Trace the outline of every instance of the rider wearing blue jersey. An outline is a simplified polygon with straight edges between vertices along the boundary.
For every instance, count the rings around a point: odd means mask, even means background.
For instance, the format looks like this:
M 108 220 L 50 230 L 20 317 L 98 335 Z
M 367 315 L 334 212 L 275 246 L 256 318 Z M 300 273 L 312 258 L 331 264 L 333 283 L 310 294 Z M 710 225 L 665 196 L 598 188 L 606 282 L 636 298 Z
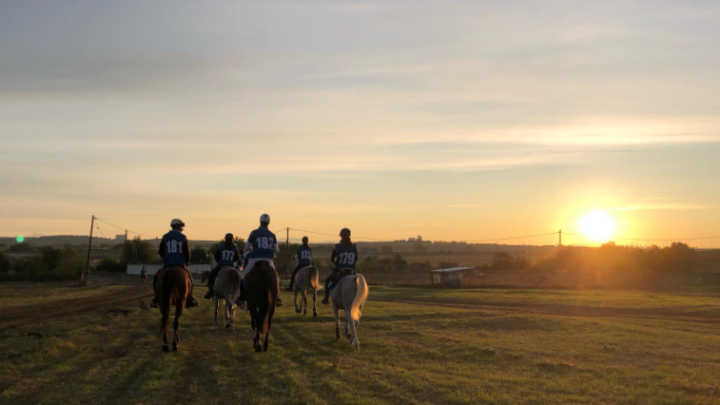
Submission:
M 358 260 L 358 252 L 357 245 L 353 243 L 350 237 L 352 232 L 347 228 L 343 228 L 340 232 L 341 241 L 333 249 L 331 256 L 331 263 L 335 265 L 333 271 L 325 281 L 325 296 L 322 303 L 326 305 L 329 304 L 330 283 L 344 273 L 355 274 L 356 270 L 355 267 Z
M 267 214 L 262 214 L 260 218 L 260 227 L 250 233 L 246 243 L 245 250 L 249 252 L 246 265 L 242 275 L 239 302 L 245 301 L 245 296 L 244 279 L 247 274 L 251 272 L 255 265 L 259 261 L 266 261 L 274 270 L 275 268 L 273 261 L 274 255 L 279 252 L 279 248 L 276 235 L 267 228 L 270 222 L 270 216 Z M 278 295 L 277 302 L 277 306 L 282 305 L 282 301 Z
M 178 219 L 172 219 L 171 224 L 172 230 L 164 235 L 160 244 L 158 254 L 163 258 L 164 264 L 163 268 L 171 266 L 180 266 L 186 270 L 192 283 L 192 275 L 189 271 L 188 266 L 190 259 L 190 249 L 187 238 L 182 232 L 185 226 L 184 222 Z M 186 308 L 191 308 L 199 306 L 196 299 L 192 296 L 192 285 L 186 303 Z M 153 280 L 153 288 L 155 291 L 157 280 L 157 272 Z M 154 298 L 149 306 L 153 307 L 157 307 L 157 301 Z
M 309 240 L 307 236 L 302 237 L 302 245 L 298 249 L 296 256 L 296 264 L 293 272 L 290 279 L 290 283 L 286 290 L 293 291 L 294 282 L 294 278 L 298 271 L 302 268 L 312 265 L 312 248 L 308 245 Z
M 238 248 L 233 241 L 235 236 L 231 233 L 225 234 L 225 240 L 218 245 L 218 248 L 214 256 L 217 264 L 210 273 L 208 277 L 208 292 L 204 298 L 207 299 L 212 299 L 213 294 L 214 283 L 220 270 L 224 267 L 227 266 L 239 267 L 239 263 L 242 252 Z

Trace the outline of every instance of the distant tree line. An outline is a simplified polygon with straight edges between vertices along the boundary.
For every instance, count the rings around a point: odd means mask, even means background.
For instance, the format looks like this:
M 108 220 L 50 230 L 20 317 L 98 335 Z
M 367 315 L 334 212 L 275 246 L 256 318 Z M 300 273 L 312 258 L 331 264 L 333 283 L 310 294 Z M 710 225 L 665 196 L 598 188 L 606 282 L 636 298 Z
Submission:
M 17 244 L 9 247 L 7 251 L 13 253 L 32 253 L 36 252 L 39 254 L 26 257 L 9 257 L 0 251 L 0 280 L 5 281 L 24 280 L 43 281 L 79 279 L 84 261 L 72 246 L 66 245 L 61 249 L 50 247 L 33 248 L 28 245 Z

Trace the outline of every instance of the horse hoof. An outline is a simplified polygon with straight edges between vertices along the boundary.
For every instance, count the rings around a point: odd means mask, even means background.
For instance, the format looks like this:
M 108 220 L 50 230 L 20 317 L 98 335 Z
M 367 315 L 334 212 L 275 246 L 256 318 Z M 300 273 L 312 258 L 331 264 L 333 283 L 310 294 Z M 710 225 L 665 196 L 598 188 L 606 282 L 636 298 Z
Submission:
M 258 346 L 255 346 L 255 351 L 258 353 L 262 351 L 262 347 Z
M 165 352 L 169 352 L 169 347 L 166 345 L 165 344 L 162 348 L 162 351 Z
M 178 349 L 175 345 L 172 350 L 174 352 L 178 352 Z
M 318 313 L 316 312 L 314 312 L 313 315 L 313 317 L 318 317 Z
M 230 324 L 226 324 L 226 328 L 230 328 L 232 326 Z

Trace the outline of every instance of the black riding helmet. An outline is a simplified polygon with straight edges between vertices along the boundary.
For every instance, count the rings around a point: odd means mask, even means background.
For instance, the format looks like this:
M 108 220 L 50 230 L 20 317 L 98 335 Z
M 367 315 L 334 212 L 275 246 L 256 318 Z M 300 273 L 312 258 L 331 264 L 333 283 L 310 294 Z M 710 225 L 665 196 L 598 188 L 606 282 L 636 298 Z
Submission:
M 225 241 L 228 242 L 232 242 L 234 238 L 234 235 L 231 233 L 227 233 L 225 236 Z
M 350 229 L 347 228 L 343 228 L 340 232 L 340 236 L 343 237 L 349 237 L 351 236 L 351 232 Z
M 309 241 L 309 238 L 306 236 L 305 235 L 302 239 L 302 243 L 305 245 L 307 245 Z

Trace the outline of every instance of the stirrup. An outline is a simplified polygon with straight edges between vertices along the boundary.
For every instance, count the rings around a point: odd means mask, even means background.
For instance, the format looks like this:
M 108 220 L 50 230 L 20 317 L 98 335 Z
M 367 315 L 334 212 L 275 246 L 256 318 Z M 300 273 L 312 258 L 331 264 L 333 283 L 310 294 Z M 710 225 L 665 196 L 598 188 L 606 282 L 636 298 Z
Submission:
M 213 293 L 213 291 L 209 291 L 204 297 L 206 299 L 212 299 Z
M 189 309 L 190 308 L 194 308 L 199 306 L 198 302 L 194 298 L 191 300 L 187 300 L 186 305 L 185 303 L 185 308 Z

